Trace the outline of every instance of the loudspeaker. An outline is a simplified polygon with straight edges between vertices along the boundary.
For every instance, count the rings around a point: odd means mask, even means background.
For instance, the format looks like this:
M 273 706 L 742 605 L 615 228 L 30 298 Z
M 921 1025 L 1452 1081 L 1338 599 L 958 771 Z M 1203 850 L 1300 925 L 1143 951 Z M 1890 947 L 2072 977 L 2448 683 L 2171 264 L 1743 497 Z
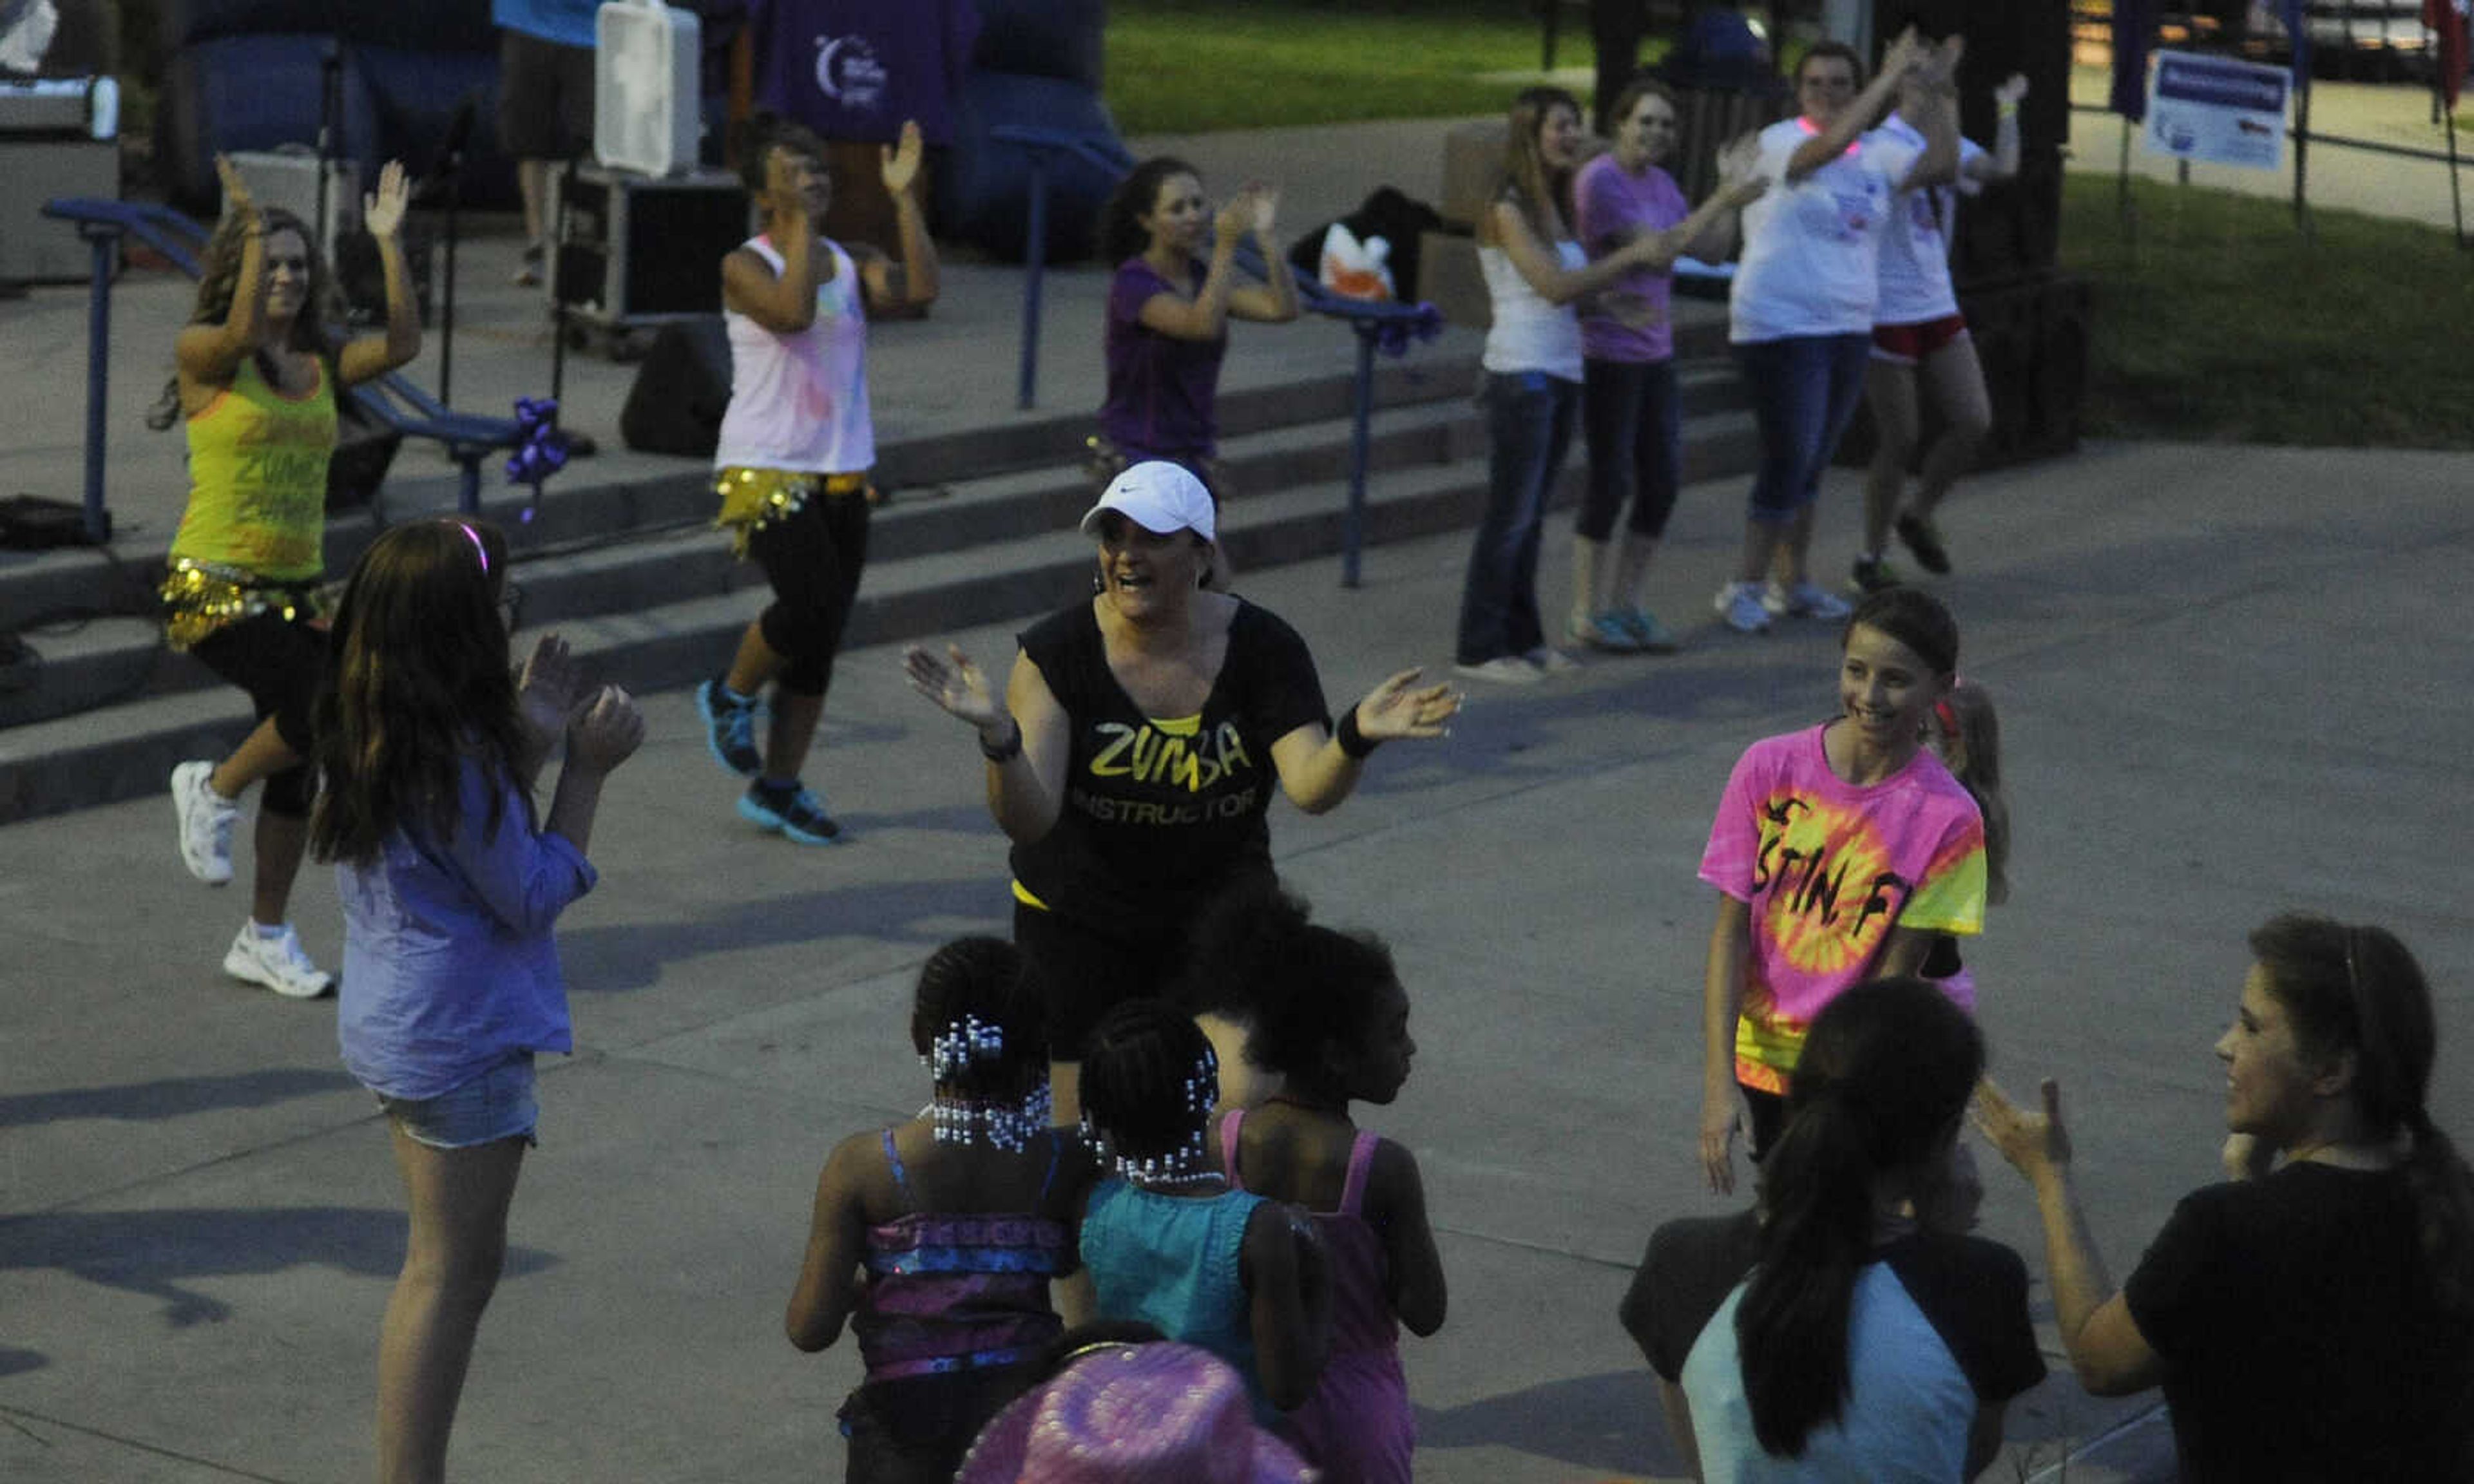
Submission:
M 1875 36 L 1884 43 L 1910 23 L 1930 39 L 1962 33 L 1968 41 L 1958 75 L 1961 132 L 1989 149 L 1999 124 L 1992 90 L 2011 74 L 2025 75 L 2030 87 L 2021 108 L 2022 167 L 2016 180 L 1994 184 L 1962 206 L 1953 252 L 1953 278 L 1959 287 L 2010 281 L 2051 270 L 2057 264 L 2063 154 L 2070 127 L 2071 0 L 2009 0 L 1995 6 L 1977 0 L 1875 0 Z
M 722 320 L 716 315 L 671 322 L 662 326 L 642 362 L 619 420 L 622 441 L 632 450 L 709 459 L 715 453 L 731 389 L 732 357 Z

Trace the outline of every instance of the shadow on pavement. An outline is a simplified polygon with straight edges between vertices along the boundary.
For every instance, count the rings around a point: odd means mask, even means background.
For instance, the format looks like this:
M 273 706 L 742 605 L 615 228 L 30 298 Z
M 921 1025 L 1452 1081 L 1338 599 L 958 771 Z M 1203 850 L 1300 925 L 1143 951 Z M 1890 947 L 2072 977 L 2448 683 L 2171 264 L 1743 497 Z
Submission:
M 319 1263 L 360 1277 L 392 1278 L 402 1266 L 406 1215 L 400 1209 L 327 1206 L 226 1209 L 190 1208 L 142 1211 L 56 1212 L 0 1220 L 0 1270 L 57 1268 L 94 1283 L 160 1299 L 166 1323 L 179 1328 L 230 1318 L 229 1305 L 181 1285 L 189 1279 L 263 1274 Z M 539 1250 L 509 1247 L 503 1276 L 511 1279 L 545 1270 L 558 1259 Z
M 344 1072 L 294 1067 L 218 1076 L 176 1077 L 111 1087 L 74 1088 L 46 1092 L 0 1097 L 0 1127 L 18 1127 L 80 1119 L 163 1120 L 218 1110 L 263 1107 L 289 1099 L 352 1089 L 356 1084 Z
M 1002 884 L 977 875 L 967 879 L 868 882 L 839 889 L 733 902 L 701 918 L 601 924 L 561 934 L 560 948 L 571 996 L 639 992 L 658 983 L 664 965 L 708 953 L 798 945 L 842 936 L 910 942 L 931 949 L 955 936 L 957 919 L 988 924 L 986 930 L 1003 931 L 1010 916 L 1010 899 Z
M 1650 1373 L 1644 1368 L 1563 1379 L 1484 1399 L 1445 1410 L 1417 1407 L 1418 1446 L 1422 1449 L 1496 1446 L 1594 1471 L 1630 1474 L 1682 1472 L 1683 1464 L 1666 1439 Z

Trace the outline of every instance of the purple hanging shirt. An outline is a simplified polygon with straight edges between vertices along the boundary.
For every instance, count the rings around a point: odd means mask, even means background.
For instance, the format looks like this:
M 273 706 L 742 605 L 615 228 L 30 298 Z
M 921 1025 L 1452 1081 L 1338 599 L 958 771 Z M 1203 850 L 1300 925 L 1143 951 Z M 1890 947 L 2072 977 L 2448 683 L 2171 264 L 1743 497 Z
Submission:
M 1200 261 L 1190 265 L 1191 282 L 1179 289 L 1138 254 L 1119 265 L 1110 289 L 1105 329 L 1106 396 L 1098 418 L 1102 433 L 1131 460 L 1155 457 L 1180 461 L 1211 457 L 1216 451 L 1215 390 L 1227 342 L 1225 334 L 1207 342 L 1164 336 L 1140 323 L 1141 308 L 1157 294 L 1199 295 L 1208 270 Z
M 982 22 L 972 0 L 753 0 L 749 17 L 760 60 L 755 84 L 757 102 L 808 127 L 827 141 L 894 141 L 905 120 L 917 120 L 926 143 L 948 144 L 953 138 L 953 111 Z

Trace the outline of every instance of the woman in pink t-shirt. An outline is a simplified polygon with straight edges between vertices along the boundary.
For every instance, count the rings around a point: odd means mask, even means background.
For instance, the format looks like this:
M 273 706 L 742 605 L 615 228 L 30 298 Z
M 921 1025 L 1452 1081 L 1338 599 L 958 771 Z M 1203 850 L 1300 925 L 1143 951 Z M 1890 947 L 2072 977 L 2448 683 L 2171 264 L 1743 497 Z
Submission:
M 1641 76 L 1623 88 L 1607 116 L 1614 121 L 1614 149 L 1582 165 L 1573 181 L 1577 233 L 1590 258 L 1601 259 L 1644 237 L 1656 243 L 1649 258 L 1612 285 L 1644 304 L 1649 322 L 1636 326 L 1590 304 L 1580 316 L 1585 368 L 1581 416 L 1589 456 L 1589 480 L 1574 544 L 1574 592 L 1564 638 L 1605 651 L 1665 653 L 1677 647 L 1674 635 L 1639 601 L 1641 586 L 1674 503 L 1682 478 L 1681 402 L 1677 389 L 1669 311 L 1674 259 L 1687 251 L 1707 258 L 1725 254 L 1734 212 L 1765 191 L 1767 181 L 1757 176 L 1732 183 L 1692 212 L 1680 187 L 1661 166 L 1679 138 L 1677 104 L 1663 83 Z M 1629 494 L 1633 506 L 1624 539 L 1609 558 L 1615 520 Z
M 1960 643 L 1955 621 L 1936 599 L 1904 586 L 1870 595 L 1856 607 L 1844 632 L 1838 680 L 1841 713 L 1820 726 L 1764 739 L 1748 749 L 1730 775 L 1699 872 L 1720 894 L 1705 972 L 1705 1064 L 1699 1146 L 1712 1189 L 1733 1190 L 1733 1145 L 1749 1108 L 1755 1159 L 1765 1153 L 1783 1122 L 1783 1093 L 1814 1016 L 1847 988 L 1871 978 L 1917 972 L 1937 935 L 1980 932 L 1986 889 L 1985 836 L 1977 804 L 1922 740 L 1935 705 L 1953 685 Z

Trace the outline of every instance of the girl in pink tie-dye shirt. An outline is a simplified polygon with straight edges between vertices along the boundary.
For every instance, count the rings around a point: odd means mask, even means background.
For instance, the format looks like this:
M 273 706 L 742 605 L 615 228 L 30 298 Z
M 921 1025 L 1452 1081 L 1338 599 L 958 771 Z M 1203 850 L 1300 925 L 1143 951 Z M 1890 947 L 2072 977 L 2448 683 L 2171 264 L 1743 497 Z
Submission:
M 1936 599 L 1904 586 L 1871 595 L 1856 608 L 1844 633 L 1838 681 L 1841 713 L 1821 726 L 1764 739 L 1747 750 L 1730 776 L 1699 872 L 1721 894 L 1705 974 L 1705 1060 L 1700 1148 L 1713 1190 L 1733 1190 L 1733 1143 L 1749 1107 L 1756 1160 L 1776 1135 L 1784 1089 L 1811 1019 L 1841 991 L 1870 978 L 1917 971 L 1936 935 L 1980 932 L 1986 894 L 1985 834 L 1977 805 L 1923 740 L 1934 707 L 1953 682 L 1959 649 L 1956 623 Z

